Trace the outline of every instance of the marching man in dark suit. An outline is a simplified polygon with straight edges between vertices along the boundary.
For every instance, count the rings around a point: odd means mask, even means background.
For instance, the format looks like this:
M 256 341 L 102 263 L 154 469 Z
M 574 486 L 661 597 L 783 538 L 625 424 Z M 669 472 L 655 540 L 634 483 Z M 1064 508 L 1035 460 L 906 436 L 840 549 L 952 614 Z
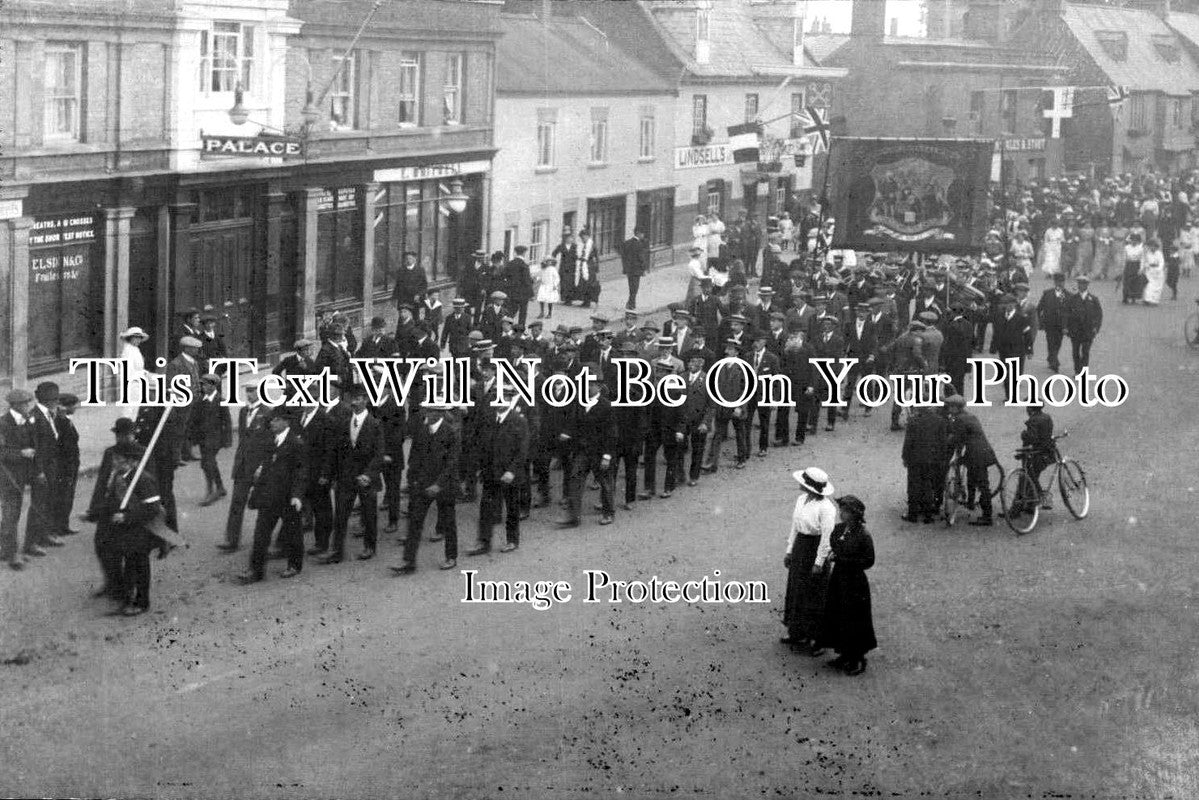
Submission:
M 461 358 L 470 356 L 470 346 L 469 335 L 472 325 L 465 298 L 455 298 L 452 302 L 452 312 L 446 320 L 442 329 L 440 339 L 440 347 L 444 348 L 448 345 L 450 355 L 455 358 Z
M 162 511 L 155 481 L 149 472 L 144 470 L 133 485 L 138 464 L 145 450 L 135 444 L 127 441 L 119 443 L 110 449 L 111 472 L 103 492 L 88 510 L 87 519 L 97 523 L 97 538 L 111 542 L 115 585 L 109 588 L 123 605 L 122 612 L 125 616 L 138 616 L 149 609 L 151 574 L 149 553 L 158 548 L 164 557 L 169 547 L 147 527 Z M 124 504 L 126 494 L 130 494 L 128 503 Z
M 589 405 L 578 404 L 567 409 L 566 429 L 558 434 L 564 456 L 568 515 L 559 521 L 559 527 L 571 528 L 580 526 L 584 482 L 589 474 L 594 475 L 601 492 L 601 525 L 612 524 L 614 515 L 612 465 L 612 455 L 615 451 L 616 435 L 610 401 L 602 395 L 597 365 L 591 364 L 586 367 L 596 380 L 588 382 Z
M 516 400 L 511 400 L 506 407 L 495 410 L 494 423 L 488 427 L 489 437 L 475 445 L 481 449 L 480 476 L 482 487 L 480 501 L 478 542 L 468 555 L 480 555 L 490 552 L 493 529 L 503 514 L 507 540 L 500 552 L 510 552 L 518 548 L 520 536 L 520 496 L 522 487 L 529 480 L 526 465 L 528 459 L 529 433 L 527 420 L 516 407 Z
M 119 543 L 110 526 L 97 526 L 94 542 L 94 547 L 104 580 L 102 587 L 94 593 L 94 597 L 106 597 L 123 600 L 125 596 L 123 584 L 123 566 Z M 112 478 L 117 457 L 115 451 L 121 444 L 133 444 L 138 450 L 138 459 L 145 452 L 143 447 L 134 443 L 135 422 L 127 418 L 117 418 L 111 430 L 115 438 L 115 444 L 104 450 L 88 508 L 99 508 L 104 501 Z
M 1078 293 L 1072 297 L 1068 310 L 1067 332 L 1071 340 L 1074 370 L 1076 375 L 1089 365 L 1089 358 L 1091 346 L 1102 325 L 1103 315 L 1099 299 L 1089 292 L 1089 276 L 1081 275 L 1076 278 Z
M 443 570 L 453 569 L 457 562 L 457 534 L 456 513 L 458 462 L 461 450 L 461 434 L 448 418 L 450 407 L 430 404 L 423 407 L 423 420 L 415 418 L 409 429 L 412 441 L 409 457 L 408 480 L 409 499 L 407 536 L 405 540 L 403 561 L 392 569 L 398 574 L 410 574 L 416 571 L 416 560 L 424 523 L 430 504 L 437 507 L 436 535 L 434 540 L 444 539 L 445 559 L 438 567 Z
M 1011 295 L 1003 295 L 1000 299 L 1000 312 L 993 322 L 994 327 L 991 341 L 990 352 L 1005 361 L 1010 358 L 1018 358 L 1022 370 L 1024 366 L 1025 359 L 1028 354 L 1027 335 L 1031 330 L 1031 326 L 1027 319 L 1017 311 L 1015 298 Z
M 303 495 L 305 520 L 310 514 L 314 535 L 314 545 L 306 551 L 309 556 L 320 556 L 327 553 L 333 530 L 334 509 L 332 495 L 335 477 L 333 458 L 334 429 L 344 421 L 346 412 L 339 411 L 340 406 L 329 408 L 311 406 L 300 409 L 294 429 L 304 446 L 307 473 Z
M 1041 328 L 1045 331 L 1047 350 L 1047 360 L 1050 370 L 1057 373 L 1060 366 L 1059 353 L 1067 321 L 1070 297 L 1065 288 L 1065 275 L 1061 271 L 1053 275 L 1054 287 L 1044 291 L 1037 307 L 1037 314 Z
M 863 300 L 855 305 L 854 316 L 845 326 L 846 346 L 846 357 L 859 359 L 857 363 L 850 369 L 847 381 L 847 405 L 841 412 L 842 419 L 848 419 L 858 383 L 862 378 L 875 372 L 877 355 L 879 345 L 876 326 L 870 320 L 870 305 Z M 867 406 L 864 414 L 869 415 L 870 410 Z
M 289 411 L 279 408 L 270 416 L 269 429 L 272 438 L 265 446 L 259 466 L 255 469 L 253 486 L 248 505 L 258 511 L 255 527 L 249 572 L 240 577 L 243 583 L 254 583 L 264 579 L 266 558 L 272 535 L 277 524 L 282 521 L 279 541 L 289 565 L 279 576 L 285 578 L 295 577 L 301 572 L 303 564 L 303 540 L 301 514 L 307 474 L 304 444 L 292 430 L 293 419 Z
M 192 393 L 192 404 L 172 408 L 161 435 L 176 463 L 196 460 L 191 451 L 191 444 L 188 440 L 191 417 L 200 393 L 199 379 L 201 374 L 198 361 L 202 344 L 201 340 L 193 336 L 184 336 L 179 341 L 179 354 L 167 364 L 165 375 L 168 387 L 179 376 L 185 376 L 185 381 Z M 163 476 L 158 474 L 159 483 L 163 481 Z
M 225 541 L 218 545 L 218 549 L 227 552 L 235 552 L 240 545 L 245 508 L 253 485 L 255 472 L 270 441 L 267 421 L 268 411 L 261 402 L 257 386 L 249 386 L 245 391 L 247 403 L 239 410 L 238 427 L 238 442 L 235 451 L 231 477 L 233 488 L 226 524 Z
M 364 561 L 373 558 L 377 547 L 377 494 L 381 487 L 380 475 L 384 451 L 382 431 L 378 420 L 371 416 L 367 407 L 367 393 L 363 386 L 354 386 L 347 393 L 351 413 L 348 423 L 343 421 L 331 431 L 333 460 L 336 479 L 336 520 L 332 553 L 323 560 L 327 564 L 340 563 L 344 557 L 344 545 L 350 517 L 355 501 L 360 501 L 360 512 L 364 530 L 364 549 L 357 558 Z
M 755 412 L 759 423 L 758 456 L 763 457 L 767 456 L 770 436 L 773 407 L 766 404 L 765 386 L 764 382 L 780 372 L 780 359 L 766 347 L 770 334 L 763 330 L 758 330 L 753 335 L 751 351 L 745 358 L 752 368 L 758 388 L 748 407 L 747 412 L 750 416 L 748 424 L 752 424 L 752 418 Z
M 232 444 L 231 420 L 228 408 L 222 405 L 218 389 L 221 379 L 218 375 L 210 373 L 201 377 L 201 395 L 196 405 L 192 420 L 192 439 L 200 445 L 201 466 L 207 485 L 206 497 L 198 504 L 207 507 L 227 495 L 217 460 L 218 452 Z
M 65 544 L 59 536 L 56 495 L 62 479 L 59 456 L 60 443 L 58 429 L 55 422 L 60 398 L 58 384 L 48 381 L 39 384 L 35 390 L 35 406 L 28 418 L 34 422 L 36 458 L 40 472 L 45 479 L 31 484 L 31 502 L 27 530 L 26 553 L 36 555 L 44 546 L 60 547 Z

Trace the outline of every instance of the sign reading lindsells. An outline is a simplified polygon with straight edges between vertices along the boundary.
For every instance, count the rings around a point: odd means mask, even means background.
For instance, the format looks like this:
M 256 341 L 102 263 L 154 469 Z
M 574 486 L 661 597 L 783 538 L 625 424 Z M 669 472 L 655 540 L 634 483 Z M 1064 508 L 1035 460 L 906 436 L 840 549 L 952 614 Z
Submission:
M 261 157 L 298 157 L 302 155 L 303 148 L 302 142 L 297 139 L 278 137 L 255 137 L 209 136 L 201 136 L 201 153 L 206 156 L 217 155 Z
M 687 147 L 679 147 L 674 149 L 674 169 L 684 169 L 729 165 L 734 163 L 732 150 L 729 143 Z

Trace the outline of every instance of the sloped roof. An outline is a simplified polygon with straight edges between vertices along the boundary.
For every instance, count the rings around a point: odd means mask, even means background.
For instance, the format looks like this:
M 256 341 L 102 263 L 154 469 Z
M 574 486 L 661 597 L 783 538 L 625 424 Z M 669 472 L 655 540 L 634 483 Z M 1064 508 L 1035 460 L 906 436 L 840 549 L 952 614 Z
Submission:
M 1159 16 L 1147 10 L 1090 5 L 1065 4 L 1060 16 L 1078 43 L 1106 74 L 1111 83 L 1141 91 L 1157 91 L 1177 95 L 1188 95 L 1199 87 L 1199 68 L 1170 28 Z M 1127 57 L 1121 61 L 1114 60 L 1099 41 L 1096 31 L 1126 32 L 1127 40 Z M 1167 62 L 1154 48 L 1154 36 L 1173 41 L 1179 52 L 1179 60 L 1175 63 Z
M 804 39 L 804 50 L 813 60 L 817 65 L 824 65 L 827 59 L 833 56 L 840 48 L 849 43 L 851 37 L 847 34 L 807 34 Z
M 1168 24 L 1179 36 L 1184 38 L 1194 45 L 1199 47 L 1199 14 L 1181 13 L 1171 13 L 1168 18 Z
M 674 86 L 606 36 L 602 31 L 575 16 L 550 15 L 544 18 L 534 15 L 506 15 L 501 18 L 503 37 L 498 44 L 496 90 L 499 94 L 648 94 L 673 93 Z
M 672 3 L 650 3 L 653 20 L 663 33 L 668 46 L 692 75 L 703 77 L 742 77 L 793 69 L 789 53 L 783 54 L 758 27 L 742 2 L 715 2 L 711 6 L 709 31 L 710 43 L 710 57 L 707 63 L 700 64 L 695 58 L 695 17 L 693 8 Z

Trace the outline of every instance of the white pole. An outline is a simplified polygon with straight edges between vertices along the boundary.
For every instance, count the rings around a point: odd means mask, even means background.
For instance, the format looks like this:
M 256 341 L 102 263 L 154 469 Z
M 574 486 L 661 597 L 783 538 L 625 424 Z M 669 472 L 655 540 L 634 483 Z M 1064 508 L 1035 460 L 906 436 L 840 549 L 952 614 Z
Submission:
M 119 510 L 124 510 L 127 506 L 137 483 L 144 471 L 146 465 L 152 454 L 171 411 L 172 406 L 166 406 L 153 434 L 144 454 L 141 459 L 120 505 Z

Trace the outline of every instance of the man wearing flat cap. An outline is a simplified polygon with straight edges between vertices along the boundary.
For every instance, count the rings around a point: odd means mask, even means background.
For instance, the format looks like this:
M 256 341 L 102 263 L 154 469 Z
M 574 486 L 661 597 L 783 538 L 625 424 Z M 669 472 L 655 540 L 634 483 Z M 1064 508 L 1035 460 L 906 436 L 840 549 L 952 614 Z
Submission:
M 451 313 L 445 320 L 440 336 L 439 347 L 444 349 L 448 346 L 451 357 L 456 358 L 468 357 L 469 353 L 469 335 L 473 326 L 468 312 L 466 298 L 459 297 L 453 300 Z
M 203 344 L 200 340 L 191 336 L 184 336 L 179 341 L 180 354 L 168 363 L 165 373 L 168 388 L 180 377 L 191 390 L 192 400 L 187 406 L 173 406 L 162 434 L 177 462 L 193 461 L 197 458 L 192 452 L 190 443 L 187 439 L 192 414 L 200 393 L 199 379 L 201 374 L 199 366 L 199 355 Z

